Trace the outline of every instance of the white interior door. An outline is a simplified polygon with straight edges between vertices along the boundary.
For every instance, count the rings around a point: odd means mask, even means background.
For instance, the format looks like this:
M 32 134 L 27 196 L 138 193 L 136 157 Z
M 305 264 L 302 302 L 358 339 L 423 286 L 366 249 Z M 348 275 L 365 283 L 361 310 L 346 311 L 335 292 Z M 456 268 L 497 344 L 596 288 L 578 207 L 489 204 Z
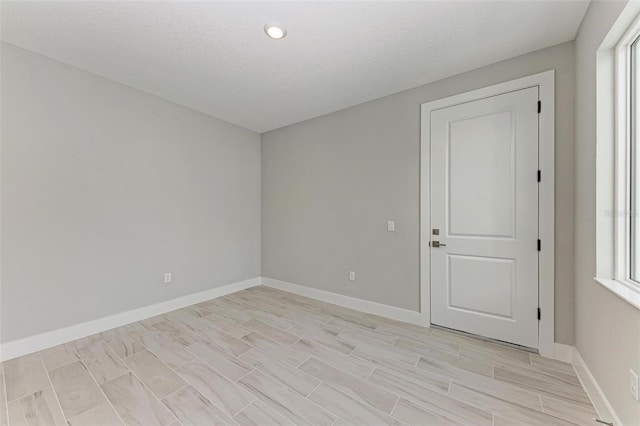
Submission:
M 532 348 L 538 348 L 538 87 L 532 87 L 432 111 L 430 131 L 431 151 L 430 156 L 431 184 L 430 193 L 431 241 L 430 245 L 431 323 Z

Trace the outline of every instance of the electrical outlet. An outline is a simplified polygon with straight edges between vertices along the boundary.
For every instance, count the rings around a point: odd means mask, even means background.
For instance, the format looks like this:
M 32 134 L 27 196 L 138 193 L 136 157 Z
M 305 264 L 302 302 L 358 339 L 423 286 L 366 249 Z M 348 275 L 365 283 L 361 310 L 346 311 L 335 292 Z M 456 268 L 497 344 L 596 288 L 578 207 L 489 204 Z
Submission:
M 387 224 L 387 231 L 391 232 L 395 232 L 395 222 L 393 221 L 388 221 Z
M 355 281 L 356 277 L 355 278 L 355 273 L 354 271 L 350 271 L 349 274 L 349 280 L 351 281 Z
M 172 274 L 170 273 L 165 273 L 164 276 L 164 283 L 167 284 L 172 282 Z
M 639 391 L 639 379 L 638 374 L 634 372 L 631 368 L 630 373 L 630 391 L 633 396 L 634 397 L 636 402 L 640 402 Z

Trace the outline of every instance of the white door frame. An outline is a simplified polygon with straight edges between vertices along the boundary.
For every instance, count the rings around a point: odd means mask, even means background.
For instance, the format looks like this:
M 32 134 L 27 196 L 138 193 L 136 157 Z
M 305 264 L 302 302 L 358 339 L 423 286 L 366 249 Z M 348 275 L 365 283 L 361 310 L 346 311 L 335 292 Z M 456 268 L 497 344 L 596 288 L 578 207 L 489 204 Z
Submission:
M 554 298 L 555 284 L 554 241 L 555 231 L 554 227 L 555 213 L 554 207 L 555 185 L 555 148 L 554 69 L 541 73 L 426 103 L 421 105 L 420 214 L 420 308 L 421 322 L 428 327 L 431 323 L 430 306 L 430 250 L 427 243 L 430 239 L 430 207 L 429 202 L 430 178 L 430 121 L 431 111 L 531 87 L 538 86 L 542 108 L 539 117 L 539 167 L 542 176 L 539 188 L 539 237 L 541 241 L 541 250 L 539 254 L 539 306 L 541 310 L 541 319 L 539 323 L 539 351 L 542 356 L 554 357 Z

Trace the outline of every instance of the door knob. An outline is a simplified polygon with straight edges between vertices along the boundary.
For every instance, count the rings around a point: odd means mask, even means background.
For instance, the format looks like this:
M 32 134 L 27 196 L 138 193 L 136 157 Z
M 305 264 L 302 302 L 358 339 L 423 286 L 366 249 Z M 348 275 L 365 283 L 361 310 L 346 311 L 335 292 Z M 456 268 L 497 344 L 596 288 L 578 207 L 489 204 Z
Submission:
M 438 241 L 432 241 L 431 244 L 432 247 L 436 248 L 446 246 L 446 244 L 441 243 Z

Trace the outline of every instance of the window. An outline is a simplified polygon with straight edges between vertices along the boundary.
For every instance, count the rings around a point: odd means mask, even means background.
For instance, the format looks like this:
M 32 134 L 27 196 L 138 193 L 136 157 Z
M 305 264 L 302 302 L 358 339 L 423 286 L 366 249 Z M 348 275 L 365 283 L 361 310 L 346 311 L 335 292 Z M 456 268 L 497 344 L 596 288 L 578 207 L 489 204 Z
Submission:
M 596 106 L 596 237 L 596 281 L 640 310 L 640 3 L 631 3 L 621 14 L 597 51 Z
M 621 14 L 598 51 L 597 64 L 597 90 L 596 195 L 596 281 L 640 310 L 640 3 Z
M 617 50 L 617 63 L 618 69 L 616 94 L 618 109 L 616 113 L 616 150 L 615 195 L 616 199 L 615 254 L 615 280 L 626 284 L 636 290 L 640 290 L 640 28 L 636 27 L 622 38 Z
M 632 42 L 622 43 L 619 48 L 619 66 L 626 66 L 626 72 L 618 74 L 620 79 L 626 74 L 625 81 L 620 81 L 618 85 L 618 96 L 626 105 L 621 105 L 619 115 L 618 126 L 624 126 L 618 133 L 617 143 L 618 158 L 617 165 L 618 169 L 616 186 L 618 195 L 619 221 L 617 240 L 618 251 L 616 255 L 618 264 L 617 279 L 640 289 L 640 36 L 633 34 Z M 627 94 L 620 93 L 623 89 Z

